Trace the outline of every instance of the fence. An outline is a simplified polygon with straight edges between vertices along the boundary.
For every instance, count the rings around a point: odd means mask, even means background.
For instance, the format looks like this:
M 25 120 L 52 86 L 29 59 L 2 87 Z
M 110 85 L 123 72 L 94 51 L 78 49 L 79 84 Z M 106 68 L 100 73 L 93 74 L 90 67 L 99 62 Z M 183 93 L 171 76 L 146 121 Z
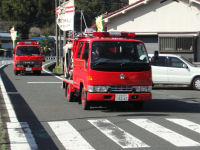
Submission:
M 0 57 L 0 66 L 5 65 L 12 64 L 14 62 L 13 59 L 14 58 L 8 57 Z M 56 56 L 46 56 L 45 59 L 47 61 L 56 60 Z

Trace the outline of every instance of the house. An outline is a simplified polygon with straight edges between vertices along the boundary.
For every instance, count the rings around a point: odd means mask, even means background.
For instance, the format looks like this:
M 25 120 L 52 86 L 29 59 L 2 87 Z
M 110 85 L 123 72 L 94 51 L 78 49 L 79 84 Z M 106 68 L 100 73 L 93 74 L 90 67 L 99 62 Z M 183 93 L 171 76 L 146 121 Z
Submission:
M 11 51 L 13 47 L 12 41 L 11 39 L 11 35 L 10 33 L 6 31 L 8 26 L 8 23 L 4 21 L 0 21 L 0 56 L 11 56 Z
M 11 50 L 12 52 L 13 46 L 11 38 L 11 34 L 7 32 L 1 32 L 0 30 L 0 52 L 2 57 L 2 55 L 6 57 L 11 57 L 12 55 Z
M 121 31 L 136 32 L 136 39 L 144 41 L 146 46 L 149 53 L 153 53 L 156 49 L 161 53 L 170 53 L 179 54 L 184 56 L 191 60 L 200 62 L 200 0 L 129 0 L 129 5 L 126 6 L 114 12 L 105 15 L 103 20 L 107 27 L 107 31 Z

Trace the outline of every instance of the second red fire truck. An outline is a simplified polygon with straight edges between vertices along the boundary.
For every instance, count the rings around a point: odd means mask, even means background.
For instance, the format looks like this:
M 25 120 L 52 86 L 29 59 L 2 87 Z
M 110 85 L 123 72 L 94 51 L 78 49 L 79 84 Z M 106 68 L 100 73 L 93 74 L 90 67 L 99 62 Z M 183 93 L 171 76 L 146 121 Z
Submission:
M 13 53 L 14 53 L 14 74 L 17 75 L 20 73 L 31 72 L 40 75 L 42 70 L 42 62 L 45 60 L 44 55 L 41 54 L 41 51 L 40 46 L 39 46 L 37 41 L 20 41 L 22 42 L 17 42 L 16 46 Z

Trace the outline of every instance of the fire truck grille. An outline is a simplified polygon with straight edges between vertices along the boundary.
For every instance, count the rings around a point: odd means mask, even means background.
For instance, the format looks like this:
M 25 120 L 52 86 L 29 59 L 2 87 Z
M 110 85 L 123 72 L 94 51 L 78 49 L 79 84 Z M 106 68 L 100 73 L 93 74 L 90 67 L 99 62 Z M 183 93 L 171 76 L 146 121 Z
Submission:
M 109 90 L 109 92 L 114 93 L 129 93 L 134 91 L 133 87 L 131 86 L 111 86 Z
M 17 65 L 19 65 L 25 67 L 33 67 L 40 66 L 40 61 L 19 61 Z

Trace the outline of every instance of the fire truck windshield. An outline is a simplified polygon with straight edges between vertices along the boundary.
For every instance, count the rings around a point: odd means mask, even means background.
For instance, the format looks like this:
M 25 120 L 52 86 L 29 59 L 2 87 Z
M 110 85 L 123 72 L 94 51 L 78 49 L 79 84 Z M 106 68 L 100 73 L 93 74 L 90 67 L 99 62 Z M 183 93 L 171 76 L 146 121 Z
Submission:
M 37 46 L 21 46 L 17 47 L 16 55 L 20 56 L 25 55 L 40 55 L 40 48 Z
M 149 60 L 147 56 L 147 54 L 143 44 L 139 42 L 129 41 L 95 41 L 92 43 L 91 64 L 91 68 L 95 70 L 100 70 L 121 71 L 139 71 L 148 70 L 150 69 Z

